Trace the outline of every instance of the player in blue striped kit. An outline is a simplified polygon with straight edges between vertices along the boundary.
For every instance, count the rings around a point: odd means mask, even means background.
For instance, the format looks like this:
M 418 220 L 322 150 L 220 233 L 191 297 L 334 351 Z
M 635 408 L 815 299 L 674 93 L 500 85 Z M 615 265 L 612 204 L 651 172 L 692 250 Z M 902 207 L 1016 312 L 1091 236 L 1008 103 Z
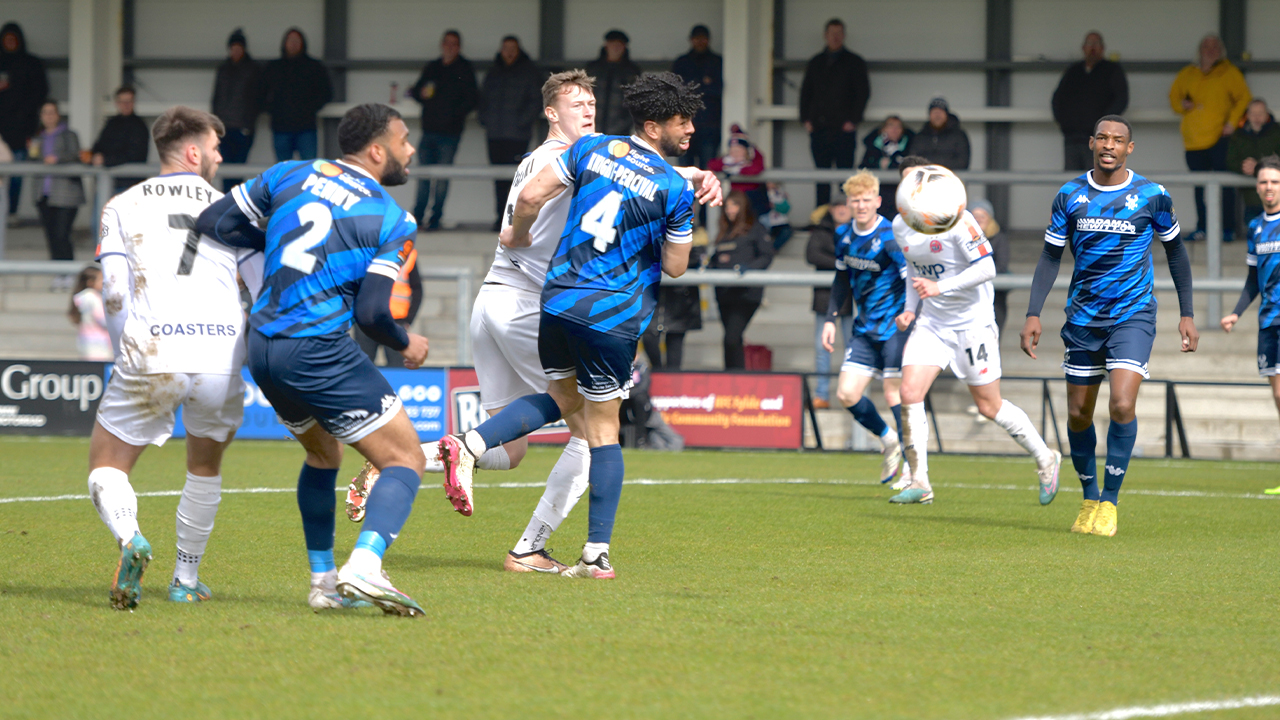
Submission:
M 464 436 L 446 436 L 439 445 L 446 472 L 460 486 L 469 488 L 475 461 L 486 449 L 509 442 L 584 406 L 590 452 L 589 535 L 580 561 L 560 574 L 570 577 L 606 579 L 615 577 L 608 551 L 624 478 L 623 456 L 618 442 L 620 402 L 627 394 L 638 339 L 651 320 L 662 272 L 678 277 L 686 270 L 690 251 L 692 210 L 695 197 L 693 186 L 663 159 L 684 153 L 694 130 L 691 119 L 703 105 L 694 85 L 687 85 L 671 72 L 646 75 L 625 88 L 624 101 L 633 117 L 635 134 L 628 136 L 585 135 L 528 183 L 519 196 L 513 224 L 501 234 L 505 246 L 526 246 L 530 227 L 543 205 L 570 187 L 573 195 L 564 234 L 550 264 L 543 292 L 539 337 L 539 357 L 551 382 L 548 393 L 523 397 Z
M 1116 534 L 1118 493 L 1127 470 L 1137 433 L 1135 407 L 1139 386 L 1148 375 L 1147 366 L 1155 336 L 1156 305 L 1150 247 L 1157 236 L 1164 247 L 1179 300 L 1181 351 L 1195 352 L 1199 340 L 1193 317 L 1190 263 L 1180 237 L 1172 201 L 1165 188 L 1127 169 L 1126 161 L 1133 148 L 1131 125 L 1121 116 L 1109 115 L 1098 120 L 1090 145 L 1094 155 L 1094 169 L 1064 185 L 1056 195 L 1042 255 L 1036 268 L 1026 322 L 1021 334 L 1021 347 L 1032 359 L 1041 334 L 1040 312 L 1056 277 L 1064 247 L 1070 244 L 1075 263 L 1061 336 L 1067 349 L 1063 365 L 1068 383 L 1068 433 L 1073 464 L 1083 486 L 1084 501 L 1071 532 L 1108 536 Z M 1103 375 L 1110 377 L 1109 424 L 1104 484 L 1099 490 L 1096 468 L 1096 436 L 1092 418 Z
M 1276 406 L 1280 411 L 1280 157 L 1272 155 L 1259 160 L 1255 170 L 1257 191 L 1263 202 L 1264 213 L 1251 221 L 1249 226 L 1247 256 L 1248 272 L 1245 287 L 1233 312 L 1220 320 L 1224 331 L 1230 332 L 1254 298 L 1260 296 L 1257 355 L 1259 374 L 1269 380 Z M 1280 487 L 1266 489 L 1266 494 L 1280 495 Z
M 828 307 L 828 319 L 823 328 L 822 343 L 828 351 L 834 350 L 839 311 L 851 292 L 857 312 L 838 380 L 837 397 L 861 425 L 881 440 L 883 458 L 880 482 L 885 483 L 896 477 L 902 456 L 900 394 L 902 352 L 908 333 L 897 328 L 895 320 L 905 307 L 906 261 L 894 238 L 892 223 L 878 213 L 881 202 L 878 179 L 865 169 L 846 180 L 843 186 L 853 216 L 850 222 L 838 227 L 835 234 L 836 272 Z M 896 429 L 889 428 L 864 392 L 872 378 L 883 379 L 885 398 L 895 418 Z
M 337 128 L 343 159 L 281 163 L 239 186 L 201 214 L 196 228 L 213 238 L 235 245 L 234 232 L 253 233 L 255 222 L 266 217 L 264 287 L 251 312 L 247 354 L 251 373 L 280 418 L 308 453 L 298 480 L 298 498 L 312 575 L 309 603 L 315 609 L 349 607 L 366 600 L 391 613 L 413 617 L 423 613 L 417 603 L 396 589 L 381 571 L 382 555 L 398 535 L 413 505 L 425 463 L 416 433 L 393 389 L 347 333 L 354 319 L 369 336 L 402 353 L 407 367 L 418 367 L 427 357 L 427 338 L 408 333 L 395 322 L 389 307 L 394 283 L 411 254 L 417 225 L 384 188 L 407 181 L 405 168 L 413 152 L 403 120 L 394 108 L 369 103 L 349 110 Z M 365 524 L 349 561 L 337 572 L 333 554 L 336 476 L 345 443 L 353 446 L 380 470 L 382 479 L 368 498 Z

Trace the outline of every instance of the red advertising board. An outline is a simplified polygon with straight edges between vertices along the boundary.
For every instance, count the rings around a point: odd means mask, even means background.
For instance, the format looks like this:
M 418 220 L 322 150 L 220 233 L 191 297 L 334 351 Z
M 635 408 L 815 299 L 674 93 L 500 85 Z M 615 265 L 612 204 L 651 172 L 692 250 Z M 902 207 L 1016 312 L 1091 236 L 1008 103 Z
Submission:
M 463 433 L 472 429 L 488 418 L 488 414 L 482 409 L 476 371 L 472 368 L 451 368 L 448 372 L 449 401 L 447 410 L 449 433 Z M 529 437 L 530 442 L 539 443 L 566 444 L 571 436 L 563 420 L 532 433 Z
M 685 438 L 687 446 L 798 449 L 802 443 L 802 379 L 800 375 L 781 374 L 685 373 L 654 373 L 651 380 L 650 399 L 655 410 L 661 412 L 664 421 Z

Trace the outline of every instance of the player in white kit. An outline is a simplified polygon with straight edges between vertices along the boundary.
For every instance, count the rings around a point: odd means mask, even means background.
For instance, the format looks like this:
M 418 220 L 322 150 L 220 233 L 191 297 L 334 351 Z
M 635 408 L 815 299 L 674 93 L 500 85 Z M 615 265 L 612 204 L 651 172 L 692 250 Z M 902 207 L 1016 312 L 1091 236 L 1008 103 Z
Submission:
M 907 261 L 908 277 L 905 308 L 896 323 L 903 330 L 916 323 L 903 351 L 902 370 L 903 448 L 912 473 L 912 483 L 889 501 L 896 503 L 932 503 L 927 454 L 929 432 L 924 400 L 929 388 L 942 370 L 948 367 L 967 384 L 980 413 L 1006 430 L 1037 461 L 1041 504 L 1046 505 L 1056 496 L 1061 453 L 1049 449 L 1024 411 L 1001 397 L 999 387 L 1000 371 L 999 336 L 994 317 L 992 280 L 996 273 L 990 242 L 967 210 L 953 228 L 938 235 L 926 235 L 909 228 L 900 215 L 893 222 L 894 235 Z
M 244 391 L 240 371 L 244 356 L 244 319 L 237 282 L 238 265 L 247 253 L 203 240 L 194 230 L 196 217 L 223 194 L 210 184 L 222 159 L 217 149 L 224 124 L 211 114 L 179 106 L 162 113 L 152 128 L 162 172 L 113 198 L 104 208 L 97 257 L 103 267 L 106 316 L 115 347 L 115 366 L 100 404 L 91 439 L 88 487 L 95 506 L 120 546 L 120 561 L 110 594 L 114 608 L 125 610 L 138 605 L 142 575 L 151 557 L 151 547 L 139 530 L 136 497 L 128 476 L 148 443 L 161 447 L 173 432 L 176 408 L 183 406 L 187 440 L 187 479 L 177 508 L 177 559 L 169 599 L 195 603 L 210 598 L 209 588 L 198 580 L 198 567 L 212 529 L 220 496 L 222 455 L 242 420 Z

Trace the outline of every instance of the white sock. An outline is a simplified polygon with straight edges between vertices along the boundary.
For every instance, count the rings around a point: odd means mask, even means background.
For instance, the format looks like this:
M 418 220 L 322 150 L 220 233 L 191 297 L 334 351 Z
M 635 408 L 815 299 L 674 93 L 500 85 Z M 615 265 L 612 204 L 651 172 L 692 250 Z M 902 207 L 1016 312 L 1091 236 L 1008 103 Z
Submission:
M 89 493 L 100 516 L 118 542 L 122 545 L 140 531 L 137 521 L 137 499 L 126 473 L 115 468 L 103 467 L 92 470 L 88 478 Z
M 347 563 L 352 566 L 355 571 L 361 574 L 376 577 L 380 576 L 382 564 L 382 558 L 372 551 L 365 548 L 354 548 Z
M 500 446 L 486 450 L 477 460 L 476 466 L 480 469 L 485 470 L 492 470 L 505 471 L 510 469 L 510 458 L 504 446 Z
M 889 427 L 884 434 L 879 437 L 883 449 L 892 445 L 901 442 L 896 432 Z
M 928 477 L 928 466 L 927 451 L 929 427 L 924 402 L 910 404 L 902 403 L 904 456 L 913 473 L 914 486 L 927 490 L 931 490 Z
M 463 437 L 464 446 L 477 458 L 481 457 L 488 448 L 483 438 L 474 430 L 469 430 Z
M 214 526 L 215 517 L 220 500 L 222 476 L 204 477 L 189 473 L 176 512 L 176 531 L 178 556 L 173 577 L 188 587 L 194 587 L 197 581 L 198 568 Z
M 321 587 L 327 592 L 331 591 L 336 593 L 336 584 L 337 572 L 336 569 L 323 572 L 311 572 L 311 587 Z
M 592 543 L 588 542 L 584 546 L 582 553 L 582 561 L 589 563 L 594 562 L 600 555 L 608 552 L 609 548 L 609 543 Z
M 426 460 L 425 472 L 439 474 L 444 472 L 443 464 L 439 458 L 439 441 L 434 441 L 421 444 L 421 448 L 425 456 Z
M 993 421 L 1008 432 L 1013 439 L 1036 459 L 1038 465 L 1043 466 L 1051 462 L 1053 458 L 1052 453 L 1035 428 L 1031 420 L 1024 411 L 1007 400 L 1004 400 Z
M 524 533 L 512 551 L 520 555 L 545 549 L 548 537 L 556 530 L 589 487 L 590 452 L 587 442 L 581 438 L 572 437 L 548 476 L 546 489 Z

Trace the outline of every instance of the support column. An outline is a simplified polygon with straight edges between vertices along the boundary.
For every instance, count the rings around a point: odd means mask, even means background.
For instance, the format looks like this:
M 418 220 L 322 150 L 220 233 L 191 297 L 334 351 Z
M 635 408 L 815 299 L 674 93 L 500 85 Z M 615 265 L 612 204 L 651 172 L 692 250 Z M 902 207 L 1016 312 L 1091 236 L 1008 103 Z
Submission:
M 1246 38 L 1247 0 L 1219 0 L 1219 34 L 1222 40 L 1228 58 L 1234 62 L 1238 62 L 1246 49 Z
M 773 57 L 772 44 L 777 36 L 773 26 L 775 15 L 775 0 L 752 0 L 752 17 L 750 31 L 750 55 L 752 59 L 749 112 L 754 113 L 755 109 L 773 102 Z M 757 121 L 752 118 L 749 130 L 757 147 L 771 149 L 775 146 L 774 134 L 775 124 L 771 121 Z M 768 152 L 768 167 L 779 167 L 781 161 Z
M 986 60 L 1007 61 L 1011 60 L 1012 38 L 1012 0 L 986 0 Z M 1011 123 L 986 123 L 986 162 L 988 170 L 1007 170 L 1011 168 Z M 1007 107 L 1011 105 L 1011 72 L 1007 70 L 988 70 L 986 74 L 986 103 L 988 107 Z M 1010 191 L 1007 185 L 986 187 L 986 194 L 992 205 L 998 222 L 1007 223 L 1009 218 Z
M 727 142 L 730 124 L 739 123 L 750 130 L 750 119 L 751 33 L 751 0 L 723 0 L 723 43 L 722 47 L 724 87 L 723 95 L 722 136 Z
M 101 113 L 99 100 L 100 94 L 97 81 L 96 63 L 100 49 L 98 39 L 97 26 L 103 19 L 96 0 L 70 0 L 70 25 L 68 65 L 69 73 L 69 99 L 64 111 L 67 117 L 68 126 L 77 133 L 84 147 L 90 146 L 97 133 Z
M 786 71 L 776 65 L 785 59 L 786 0 L 772 0 L 772 34 L 773 46 L 771 55 L 773 62 L 770 68 L 771 88 L 771 105 L 785 105 Z M 785 121 L 774 120 L 772 124 L 772 153 L 769 159 L 772 167 L 781 168 L 785 165 L 784 144 Z
M 562 62 L 565 58 L 564 52 L 565 40 L 565 0 L 539 0 L 539 59 L 545 63 L 551 63 Z
M 344 64 L 348 57 L 347 31 L 349 12 L 349 0 L 324 0 L 324 45 L 323 59 L 329 67 L 330 76 L 334 91 L 333 102 L 345 102 L 347 98 L 346 87 L 347 72 Z M 321 157 L 340 157 L 341 153 L 337 139 L 337 128 L 340 118 L 321 118 L 322 132 L 322 143 L 318 151 Z

